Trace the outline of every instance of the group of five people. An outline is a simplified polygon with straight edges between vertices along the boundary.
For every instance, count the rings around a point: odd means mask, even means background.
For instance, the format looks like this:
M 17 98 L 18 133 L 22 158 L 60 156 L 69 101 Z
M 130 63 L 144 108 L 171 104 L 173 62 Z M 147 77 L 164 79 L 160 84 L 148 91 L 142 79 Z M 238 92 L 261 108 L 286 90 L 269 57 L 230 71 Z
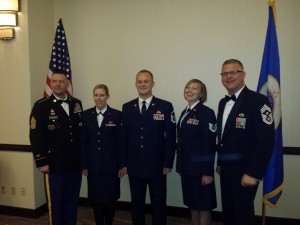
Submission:
M 218 151 L 217 172 L 220 176 L 223 218 L 223 225 L 254 225 L 254 200 L 259 182 L 263 177 L 272 153 L 274 141 L 274 125 L 270 103 L 266 97 L 247 88 L 244 81 L 246 74 L 242 63 L 234 58 L 223 62 L 221 73 L 222 83 L 228 92 L 227 97 L 220 100 L 217 119 L 213 110 L 204 105 L 207 98 L 206 84 L 197 79 L 192 79 L 185 85 L 183 93 L 187 106 L 182 112 L 177 123 L 177 133 L 173 105 L 169 102 L 153 96 L 152 90 L 155 84 L 152 72 L 143 69 L 137 73 L 135 83 L 139 97 L 124 104 L 121 111 L 112 108 L 106 103 L 110 96 L 108 87 L 104 84 L 96 85 L 93 91 L 94 107 L 83 111 L 80 100 L 66 96 L 66 90 L 69 84 L 65 75 L 60 72 L 52 74 L 51 86 L 53 94 L 36 102 L 30 116 L 30 138 L 36 166 L 45 174 L 50 219 L 53 225 L 67 224 L 75 225 L 81 178 L 81 174 L 87 176 L 88 188 L 88 197 L 93 208 L 97 225 L 112 225 L 117 201 L 120 196 L 120 178 L 128 174 L 130 187 L 133 225 L 145 225 L 145 200 L 148 187 L 152 210 L 152 225 L 166 225 L 167 174 L 171 172 L 176 152 L 176 170 L 181 178 L 181 185 L 184 204 L 191 209 L 192 225 L 211 225 L 211 212 L 217 205 L 214 178 L 215 153 Z

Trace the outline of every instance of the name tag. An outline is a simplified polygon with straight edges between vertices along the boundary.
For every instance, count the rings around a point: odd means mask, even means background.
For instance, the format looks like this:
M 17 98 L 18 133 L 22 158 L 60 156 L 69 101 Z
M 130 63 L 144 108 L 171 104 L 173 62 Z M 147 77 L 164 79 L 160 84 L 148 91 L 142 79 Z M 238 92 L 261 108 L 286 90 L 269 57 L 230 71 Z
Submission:
M 116 124 L 106 124 L 107 127 L 112 127 L 116 126 Z
M 54 120 L 58 119 L 58 116 L 56 115 L 54 116 L 49 116 L 49 120 Z

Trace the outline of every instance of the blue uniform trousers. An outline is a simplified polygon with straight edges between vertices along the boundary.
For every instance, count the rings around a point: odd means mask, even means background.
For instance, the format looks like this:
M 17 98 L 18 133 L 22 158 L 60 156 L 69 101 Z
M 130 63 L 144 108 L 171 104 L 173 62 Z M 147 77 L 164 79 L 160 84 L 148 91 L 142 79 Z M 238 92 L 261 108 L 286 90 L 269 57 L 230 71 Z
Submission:
M 52 173 L 45 175 L 46 181 L 46 188 L 48 204 L 49 212 L 50 225 L 76 225 L 77 221 L 77 216 L 78 202 L 81 184 L 82 175 L 80 171 L 76 172 Z
M 220 175 L 221 183 L 222 207 L 223 208 L 222 212 L 223 216 L 223 225 L 254 225 L 255 223 L 254 201 L 258 186 L 258 185 L 251 187 L 244 187 L 240 184 L 243 173 L 236 168 L 232 168 L 221 168 L 221 177 Z
M 130 188 L 131 192 L 132 210 L 132 225 L 145 225 L 145 202 L 147 187 L 148 185 L 149 189 L 152 210 L 152 225 L 166 225 L 166 175 L 156 176 L 154 177 L 144 178 L 132 176 L 129 175 Z

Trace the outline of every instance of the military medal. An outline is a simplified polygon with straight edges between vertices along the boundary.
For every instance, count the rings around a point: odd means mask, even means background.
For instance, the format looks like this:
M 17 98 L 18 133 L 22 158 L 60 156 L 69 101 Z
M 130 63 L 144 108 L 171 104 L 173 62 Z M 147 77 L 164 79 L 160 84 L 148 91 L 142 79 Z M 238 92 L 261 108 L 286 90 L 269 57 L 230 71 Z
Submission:
M 243 118 L 246 116 L 242 113 L 240 113 L 238 118 L 237 116 L 236 119 L 236 128 L 238 128 L 245 129 L 246 127 L 246 118 Z
M 198 120 L 194 118 L 190 118 L 187 120 L 187 124 L 194 125 L 198 125 L 199 124 L 199 120 Z
M 156 120 L 164 120 L 164 114 L 162 114 L 159 110 L 154 114 L 153 115 L 153 119 Z
M 106 125 L 108 127 L 113 127 L 117 125 L 113 122 L 113 121 L 109 121 Z
M 55 130 L 55 125 L 48 125 L 48 130 L 52 131 Z

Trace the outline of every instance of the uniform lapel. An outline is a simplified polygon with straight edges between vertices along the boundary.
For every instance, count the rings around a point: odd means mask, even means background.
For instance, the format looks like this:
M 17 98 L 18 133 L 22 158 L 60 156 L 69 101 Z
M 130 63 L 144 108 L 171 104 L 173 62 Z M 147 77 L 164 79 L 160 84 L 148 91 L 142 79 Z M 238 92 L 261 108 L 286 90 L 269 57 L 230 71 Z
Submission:
M 94 125 L 97 129 L 99 128 L 97 116 L 98 116 L 98 114 L 96 110 L 96 105 L 93 110 L 91 110 L 90 114 L 87 119 L 91 121 L 92 125 L 93 127 Z
M 68 115 L 65 111 L 63 107 L 61 105 L 57 100 L 53 94 L 52 94 L 50 98 L 53 105 L 54 110 L 55 109 L 57 115 L 58 113 L 59 117 L 63 116 L 64 117 L 68 117 Z M 71 108 L 69 104 L 69 109 L 71 112 L 70 108 Z
M 151 119 L 148 119 L 153 116 L 153 115 L 156 111 L 157 107 L 156 98 L 155 99 L 154 95 L 151 101 L 145 114 L 144 115 L 140 115 L 141 121 L 143 123 L 148 122 L 146 121 L 151 121 Z
M 228 117 L 224 128 L 223 137 L 224 138 L 232 126 L 234 126 L 235 122 L 235 120 L 237 113 L 242 105 L 244 96 L 247 90 L 247 88 L 245 87 L 240 94 L 235 103 Z M 223 112 L 222 115 L 223 117 Z
M 69 99 L 69 117 L 73 117 L 74 116 L 75 106 L 75 101 L 71 99 Z M 68 116 L 64 109 L 63 110 L 67 116 Z
M 103 116 L 104 116 L 103 120 L 100 127 L 101 129 L 105 127 L 108 122 L 111 118 L 112 114 L 110 107 L 107 105 L 107 109 Z
M 186 109 L 183 111 L 180 117 L 179 124 L 182 126 L 187 123 L 185 122 L 190 118 L 194 116 L 197 112 L 201 108 L 202 104 L 200 101 L 194 108 L 190 110 L 188 114 L 186 116 L 185 114 L 186 110 Z M 181 118 L 185 115 L 185 117 L 183 119 Z
M 177 125 L 178 126 L 178 130 L 180 130 L 182 122 L 183 122 L 182 119 L 185 114 L 186 110 L 186 107 L 182 112 L 178 121 L 179 121 Z
M 132 113 L 134 114 L 135 118 L 140 118 L 141 116 L 140 111 L 138 97 L 133 103 L 132 107 L 133 109 Z
M 222 134 L 222 127 L 223 115 L 226 103 L 225 99 L 223 98 L 220 103 L 220 105 L 218 111 L 217 125 L 218 129 L 217 129 L 218 131 L 218 135 L 220 141 Z

